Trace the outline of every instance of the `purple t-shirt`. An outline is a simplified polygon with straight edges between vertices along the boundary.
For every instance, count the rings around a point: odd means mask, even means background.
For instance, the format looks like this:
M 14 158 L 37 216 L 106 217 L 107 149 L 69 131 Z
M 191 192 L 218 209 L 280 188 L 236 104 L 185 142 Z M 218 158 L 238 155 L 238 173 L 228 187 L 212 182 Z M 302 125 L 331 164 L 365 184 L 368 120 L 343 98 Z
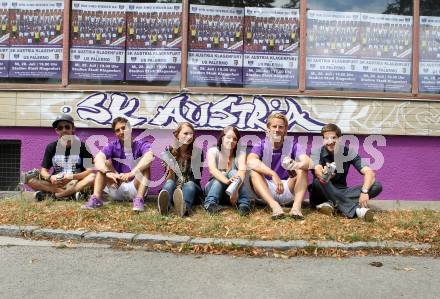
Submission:
M 259 159 L 267 166 L 274 170 L 282 180 L 288 179 L 289 175 L 288 171 L 282 167 L 282 161 L 286 155 L 290 157 L 290 158 L 295 159 L 295 155 L 297 152 L 298 144 L 290 139 L 285 140 L 282 147 L 274 150 L 270 141 L 266 138 L 257 144 L 252 148 L 251 153 L 258 155 Z M 267 176 L 265 177 L 271 180 L 271 177 Z
M 126 173 L 131 171 L 135 167 L 137 163 L 135 160 L 141 157 L 150 150 L 151 146 L 150 143 L 144 141 L 136 140 L 132 142 L 132 147 L 131 149 L 132 153 L 125 153 L 123 146 L 119 140 L 111 142 L 107 145 L 101 150 L 107 158 L 105 159 L 111 159 L 113 166 L 118 173 Z

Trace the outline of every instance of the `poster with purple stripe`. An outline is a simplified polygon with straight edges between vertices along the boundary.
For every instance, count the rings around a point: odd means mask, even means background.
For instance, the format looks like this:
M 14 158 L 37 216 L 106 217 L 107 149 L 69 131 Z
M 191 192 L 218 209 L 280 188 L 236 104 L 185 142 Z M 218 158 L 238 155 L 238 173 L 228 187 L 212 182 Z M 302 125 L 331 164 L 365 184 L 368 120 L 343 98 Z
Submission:
M 412 30 L 412 17 L 408 16 L 377 14 L 368 14 L 348 12 L 318 11 L 310 10 L 308 14 L 308 38 L 306 66 L 306 87 L 313 89 L 326 88 L 405 92 L 409 92 L 411 88 Z
M 359 88 L 357 74 L 359 67 L 358 52 L 360 49 L 359 32 L 360 20 L 360 14 L 355 12 L 345 12 L 327 11 L 309 10 L 307 18 L 307 48 L 306 71 L 306 87 L 313 89 L 325 88 L 332 89 L 352 89 Z
M 8 29 L 9 19 L 9 2 L 3 0 L 0 4 L 0 77 L 4 78 L 8 77 L 9 57 L 9 36 L 10 34 Z
M 122 3 L 100 2 L 72 1 L 71 30 L 71 40 L 70 57 L 69 78 L 74 79 L 113 80 L 124 80 L 124 74 L 125 52 L 126 28 L 126 4 Z
M 359 51 L 360 66 L 359 75 L 359 88 L 367 90 L 371 90 L 399 92 L 411 92 L 411 86 L 412 45 L 412 16 L 380 14 L 367 14 L 361 13 L 361 26 L 360 31 L 361 47 Z
M 420 16 L 420 54 L 419 77 L 419 91 L 426 93 L 440 93 L 440 17 L 434 17 Z
M 245 7 L 244 44 L 244 60 L 243 77 L 244 85 L 248 87 L 256 87 L 260 86 L 269 87 L 294 88 L 298 86 L 298 56 L 299 34 L 299 11 L 295 9 L 269 8 Z
M 134 3 L 128 4 L 127 15 L 127 44 L 126 67 L 126 80 L 155 82 L 159 81 L 176 82 L 180 82 L 181 50 L 181 20 L 182 4 L 154 3 Z
M 208 85 L 213 84 L 242 85 L 243 47 L 243 38 L 242 33 L 244 14 L 244 8 L 197 5 L 190 5 L 190 11 L 188 53 L 188 83 L 194 85 Z
M 9 20 L 10 25 L 9 42 L 10 46 L 9 53 L 9 77 L 18 78 L 51 78 L 60 79 L 63 55 L 63 20 L 64 0 L 20 0 L 20 1 L 10 1 Z

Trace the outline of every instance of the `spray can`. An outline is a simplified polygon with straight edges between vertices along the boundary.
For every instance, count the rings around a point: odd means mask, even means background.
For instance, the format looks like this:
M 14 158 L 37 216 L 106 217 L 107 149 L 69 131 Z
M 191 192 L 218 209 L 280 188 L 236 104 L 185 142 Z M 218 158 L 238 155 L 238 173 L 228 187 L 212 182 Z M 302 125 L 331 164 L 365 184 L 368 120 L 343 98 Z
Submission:
M 227 195 L 230 196 L 235 193 L 238 189 L 238 188 L 241 183 L 241 177 L 238 176 L 236 180 L 229 185 L 225 192 L 226 192 Z
M 57 181 L 62 181 L 64 177 L 64 173 L 58 173 L 56 176 Z
M 295 160 L 290 158 L 291 157 L 285 156 L 282 161 L 282 162 L 281 166 L 285 169 L 291 171 L 297 169 L 297 164 Z
M 336 166 L 335 162 L 332 162 L 327 164 L 327 170 L 323 175 L 322 177 L 323 181 L 328 182 L 329 182 L 333 174 L 336 170 Z

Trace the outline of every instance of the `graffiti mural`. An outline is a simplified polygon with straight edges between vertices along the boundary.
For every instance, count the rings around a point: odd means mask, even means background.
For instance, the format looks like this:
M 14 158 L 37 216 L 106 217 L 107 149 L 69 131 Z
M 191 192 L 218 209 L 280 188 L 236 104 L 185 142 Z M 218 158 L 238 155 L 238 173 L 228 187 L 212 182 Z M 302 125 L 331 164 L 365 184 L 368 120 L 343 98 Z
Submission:
M 134 127 L 141 128 L 174 129 L 178 122 L 187 121 L 192 123 L 197 129 L 220 130 L 228 125 L 232 125 L 244 131 L 261 131 L 265 129 L 267 117 L 274 112 L 282 112 L 289 118 L 289 132 L 319 132 L 323 125 L 330 122 L 338 124 L 346 134 L 370 134 L 440 136 L 440 102 L 351 98 L 344 99 L 325 97 L 289 97 L 238 95 L 176 94 L 124 93 L 120 92 L 110 93 L 103 92 L 85 93 L 15 92 L 4 96 L 3 101 L 11 104 L 3 105 L 3 112 L 0 116 L 0 126 L 45 126 L 50 127 L 53 120 L 59 113 L 67 113 L 73 116 L 77 127 L 109 127 L 113 119 L 119 116 L 127 118 Z
M 247 101 L 241 96 L 227 96 L 217 101 L 211 102 L 193 102 L 188 94 L 181 94 L 170 99 L 164 104 L 157 107 L 156 112 L 150 119 L 136 116 L 142 102 L 136 97 L 129 98 L 128 94 L 118 93 L 94 93 L 78 103 L 76 111 L 80 119 L 93 122 L 99 125 L 110 125 L 113 119 L 119 116 L 126 117 L 135 128 L 144 125 L 163 128 L 173 128 L 177 123 L 185 121 L 191 122 L 196 128 L 211 129 L 221 129 L 228 125 L 232 125 L 244 130 L 264 130 L 266 126 L 266 119 L 271 113 L 278 112 L 285 114 L 289 121 L 289 131 L 293 131 L 297 126 L 308 132 L 318 132 L 324 123 L 310 117 L 309 113 L 301 108 L 300 104 L 291 97 L 281 99 L 275 98 L 269 100 L 259 96 L 253 97 L 251 101 Z
M 186 121 L 193 123 L 197 128 L 214 129 L 221 129 L 229 125 L 245 130 L 264 130 L 266 127 L 266 122 L 267 118 L 271 113 L 278 112 L 285 114 L 289 122 L 289 131 L 293 131 L 296 125 L 307 131 L 314 132 L 318 132 L 324 124 L 318 120 L 312 119 L 307 111 L 303 111 L 301 107 L 293 98 L 287 97 L 283 99 L 276 98 L 268 100 L 262 97 L 253 97 L 251 101 L 246 101 L 240 96 L 226 96 L 218 101 L 197 103 L 190 100 L 188 95 L 184 94 L 172 98 L 166 103 L 157 107 L 157 112 L 147 124 L 155 126 L 167 127 L 179 122 Z
M 80 119 L 94 122 L 100 125 L 109 125 L 114 118 L 121 116 L 127 118 L 133 126 L 140 126 L 148 121 L 142 117 L 137 117 L 133 114 L 139 109 L 140 104 L 140 100 L 134 97 L 130 99 L 127 94 L 117 93 L 108 94 L 100 92 L 102 93 L 95 93 L 87 97 L 82 101 L 77 104 L 77 113 Z

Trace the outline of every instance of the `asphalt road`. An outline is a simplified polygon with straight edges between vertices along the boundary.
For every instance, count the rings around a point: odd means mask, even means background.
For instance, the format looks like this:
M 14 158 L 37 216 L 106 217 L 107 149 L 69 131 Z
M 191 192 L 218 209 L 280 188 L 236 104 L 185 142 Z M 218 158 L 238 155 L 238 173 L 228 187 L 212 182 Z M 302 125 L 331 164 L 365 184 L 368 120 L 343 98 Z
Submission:
M 204 298 L 208 297 L 213 298 L 440 298 L 440 259 L 413 257 L 398 257 L 378 256 L 347 258 L 340 260 L 333 258 L 296 258 L 286 259 L 264 258 L 251 258 L 205 255 L 201 256 L 172 254 L 142 251 L 122 251 L 100 248 L 59 249 L 33 246 L 31 241 L 30 246 L 0 246 L 0 298 Z M 380 262 L 384 265 L 380 267 L 370 266 L 370 262 Z

